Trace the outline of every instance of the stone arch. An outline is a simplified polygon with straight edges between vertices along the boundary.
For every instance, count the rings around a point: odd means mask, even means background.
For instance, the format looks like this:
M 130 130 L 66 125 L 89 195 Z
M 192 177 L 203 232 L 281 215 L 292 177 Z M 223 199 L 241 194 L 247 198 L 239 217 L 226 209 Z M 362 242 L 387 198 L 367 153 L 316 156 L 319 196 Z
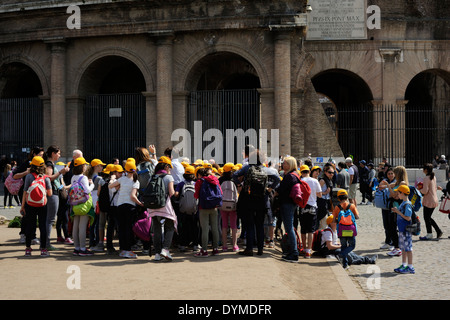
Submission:
M 114 57 L 119 57 L 124 59 L 135 65 L 139 70 L 142 75 L 145 82 L 145 91 L 154 91 L 155 84 L 152 78 L 151 73 L 148 67 L 142 59 L 136 55 L 132 51 L 122 48 L 110 47 L 94 53 L 87 57 L 80 65 L 75 74 L 74 81 L 72 86 L 69 90 L 69 93 L 75 95 L 83 95 L 83 79 L 86 75 L 86 73 L 93 64 L 99 61 L 103 58 Z
M 196 65 L 202 62 L 200 61 L 211 54 L 222 53 L 228 53 L 235 54 L 248 62 L 256 71 L 256 75 L 260 80 L 260 84 L 261 88 L 267 88 L 271 86 L 270 78 L 267 70 L 257 57 L 241 47 L 234 44 L 226 43 L 222 43 L 212 47 L 205 47 L 193 53 L 185 62 L 182 75 L 176 80 L 175 87 L 185 90 L 189 90 L 191 89 L 189 84 L 195 70 Z
M 32 70 L 39 80 L 42 92 L 42 96 L 50 96 L 50 88 L 47 77 L 46 78 L 45 73 L 39 64 L 33 60 L 27 57 L 19 55 L 12 55 L 5 58 L 0 61 L 0 68 L 9 64 L 17 63 L 26 66 Z

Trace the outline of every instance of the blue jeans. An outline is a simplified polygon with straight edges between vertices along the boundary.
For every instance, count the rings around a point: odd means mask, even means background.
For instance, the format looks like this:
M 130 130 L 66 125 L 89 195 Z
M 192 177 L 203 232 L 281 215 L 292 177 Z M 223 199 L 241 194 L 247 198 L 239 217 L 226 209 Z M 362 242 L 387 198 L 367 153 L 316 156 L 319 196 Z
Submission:
M 280 212 L 286 234 L 287 232 L 288 238 L 289 251 L 286 256 L 291 256 L 298 257 L 299 251 L 298 253 L 297 246 L 296 235 L 294 229 L 293 223 L 296 206 L 294 203 L 281 203 Z
M 342 237 L 340 238 L 341 246 L 341 251 L 340 253 L 343 259 L 343 267 L 347 267 L 348 265 L 348 254 L 355 248 L 356 242 L 355 237 Z

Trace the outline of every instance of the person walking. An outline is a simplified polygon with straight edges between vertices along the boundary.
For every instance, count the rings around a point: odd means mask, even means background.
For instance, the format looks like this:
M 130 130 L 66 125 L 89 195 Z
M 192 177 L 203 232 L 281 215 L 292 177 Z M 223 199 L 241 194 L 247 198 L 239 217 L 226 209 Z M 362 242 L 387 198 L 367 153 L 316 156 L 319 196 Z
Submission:
M 443 187 L 437 186 L 436 178 L 433 169 L 433 164 L 428 163 L 423 166 L 423 171 L 426 176 L 423 180 L 423 187 L 419 189 L 423 196 L 422 205 L 423 203 L 423 214 L 427 235 L 419 238 L 421 240 L 430 240 L 433 236 L 432 232 L 434 228 L 437 235 L 436 237 L 439 238 L 442 236 L 443 232 L 432 217 L 433 211 L 439 204 L 437 196 L 437 190 L 442 190 Z
M 388 249 L 391 251 L 395 249 L 394 244 L 394 240 L 393 233 L 396 229 L 396 220 L 394 215 L 392 214 L 390 209 L 381 209 L 382 213 L 382 218 L 383 226 L 385 233 L 385 239 L 380 249 Z M 395 175 L 392 167 L 386 170 L 385 176 L 387 176 L 380 182 L 379 189 L 382 190 L 387 187 L 387 184 L 395 184 Z M 392 204 L 393 198 L 390 197 L 388 201 Z M 393 232 L 391 230 L 394 230 Z

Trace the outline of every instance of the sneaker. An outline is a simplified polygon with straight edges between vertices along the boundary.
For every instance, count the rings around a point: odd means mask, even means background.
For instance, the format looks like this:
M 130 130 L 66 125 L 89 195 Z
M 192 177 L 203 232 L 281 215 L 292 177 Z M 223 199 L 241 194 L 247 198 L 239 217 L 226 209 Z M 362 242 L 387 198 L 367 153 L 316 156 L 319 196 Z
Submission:
M 107 248 L 107 255 L 112 255 L 117 253 L 115 252 L 117 252 L 115 248 Z
M 228 251 L 228 247 L 227 246 L 223 246 L 222 249 L 223 252 L 227 252 Z
M 71 238 L 68 238 L 64 239 L 64 244 L 74 244 L 73 240 Z
M 308 259 L 311 258 L 311 252 L 305 252 L 305 256 L 304 257 Z
M 195 254 L 194 253 L 194 257 L 200 257 L 205 258 L 209 256 L 209 255 L 206 250 L 201 249 L 200 251 Z
M 298 263 L 298 257 L 296 256 L 282 256 L 282 260 L 287 262 L 294 263 Z
M 73 256 L 79 256 L 80 251 L 75 249 L 73 252 Z
M 142 255 L 149 255 L 149 251 L 150 252 L 148 249 L 144 249 L 141 251 Z
M 268 244 L 268 248 L 274 248 L 274 241 L 272 240 L 270 240 Z
M 368 203 L 367 201 L 367 205 L 372 205 L 372 202 L 369 201 Z
M 48 252 L 49 251 L 55 251 L 58 249 L 54 247 L 55 246 L 49 245 L 47 247 Z
M 137 255 L 132 251 L 126 251 L 124 255 L 124 258 L 136 259 L 137 257 Z
M 63 244 L 65 242 L 64 238 L 60 237 L 57 237 L 57 241 L 55 241 L 59 244 Z
M 98 243 L 96 246 L 91 249 L 92 251 L 97 252 L 103 252 L 104 250 L 104 244 L 102 243 Z
M 50 256 L 50 254 L 47 249 L 41 249 L 41 255 L 42 257 L 46 257 Z
M 212 255 L 215 256 L 213 255 L 218 255 L 219 254 L 219 250 L 216 248 L 215 247 L 212 251 Z
M 40 244 L 40 240 L 36 238 L 32 240 L 32 244 L 35 245 L 39 245 Z
M 26 242 L 26 238 L 25 234 L 20 234 L 19 244 L 20 243 L 22 244 Z
M 238 246 L 236 245 L 237 246 L 233 246 L 233 252 L 239 252 L 239 250 L 240 250 Z
M 402 251 L 399 249 L 395 249 L 387 253 L 390 256 L 400 256 L 402 255 Z
M 124 257 L 126 253 L 126 251 L 125 250 L 121 250 L 119 254 L 119 257 Z
M 385 249 L 386 250 L 391 248 L 391 246 L 389 244 L 385 243 L 379 248 L 381 249 Z M 393 250 L 392 248 L 391 251 Z
M 79 256 L 92 256 L 94 253 L 91 251 L 87 249 L 83 250 L 80 250 L 79 252 Z
M 408 265 L 407 269 L 408 267 L 408 273 L 413 274 L 415 274 L 415 268 L 413 267 L 409 267 Z
M 9 209 L 14 209 L 16 207 L 13 206 L 9 206 Z
M 365 202 L 361 202 L 361 203 L 358 204 L 360 205 L 365 205 L 366 203 Z
M 437 238 L 436 236 L 437 239 L 442 238 L 440 237 L 444 234 L 442 233 L 444 232 L 441 231 L 437 232 Z
M 155 254 L 154 261 L 161 261 L 162 259 L 160 255 L 161 254 L 156 253 L 158 254 Z
M 167 260 L 172 261 L 173 259 L 171 255 L 170 254 L 169 250 L 165 249 L 162 249 L 160 255 L 163 257 Z
M 400 265 L 399 267 L 394 269 L 394 272 L 399 273 L 404 273 L 406 272 L 402 272 L 408 267 L 403 266 L 405 265 Z
M 30 248 L 26 248 L 25 252 L 25 256 L 31 256 L 32 249 Z

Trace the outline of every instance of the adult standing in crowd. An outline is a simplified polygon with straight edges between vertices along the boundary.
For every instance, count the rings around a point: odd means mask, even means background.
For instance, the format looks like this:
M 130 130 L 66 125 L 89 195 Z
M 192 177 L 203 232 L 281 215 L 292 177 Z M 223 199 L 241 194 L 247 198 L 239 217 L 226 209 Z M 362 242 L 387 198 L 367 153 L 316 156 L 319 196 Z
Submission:
M 434 228 L 437 234 L 437 238 L 440 238 L 442 236 L 443 232 L 432 217 L 433 212 L 435 208 L 439 205 L 437 195 L 437 190 L 442 190 L 441 186 L 437 186 L 436 178 L 433 169 L 433 164 L 428 163 L 423 166 L 423 171 L 426 176 L 423 180 L 423 186 L 420 190 L 423 195 L 423 214 L 427 233 L 425 237 L 420 237 L 420 240 L 428 240 L 432 239 L 432 229 Z
M 353 164 L 353 160 L 351 157 L 347 157 L 349 158 L 346 158 L 345 162 L 347 166 L 349 175 L 350 175 L 350 185 L 348 195 L 348 201 L 356 206 L 357 205 L 356 200 L 356 196 L 357 188 L 359 180 L 359 174 L 357 166 Z

